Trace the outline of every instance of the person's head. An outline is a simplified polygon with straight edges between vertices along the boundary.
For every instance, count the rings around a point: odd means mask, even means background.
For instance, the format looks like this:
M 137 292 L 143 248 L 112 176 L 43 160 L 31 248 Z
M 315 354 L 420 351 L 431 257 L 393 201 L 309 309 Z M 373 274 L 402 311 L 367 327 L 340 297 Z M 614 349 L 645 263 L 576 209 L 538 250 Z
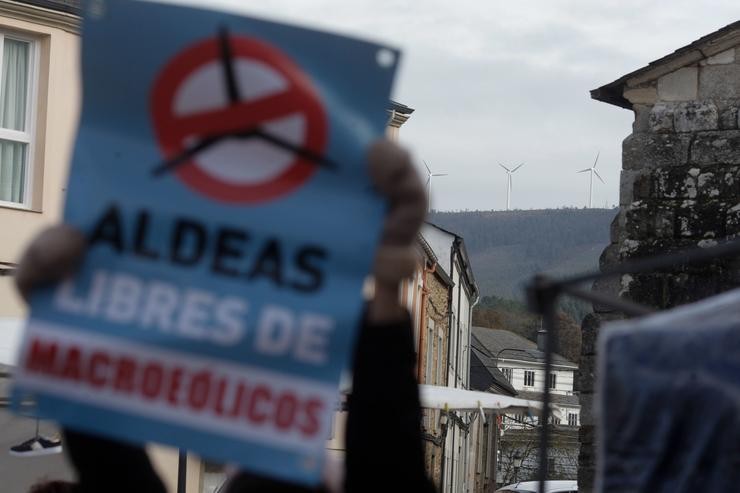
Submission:
M 73 493 L 74 491 L 75 484 L 71 482 L 56 480 L 51 481 L 43 480 L 33 485 L 29 491 L 29 493 Z

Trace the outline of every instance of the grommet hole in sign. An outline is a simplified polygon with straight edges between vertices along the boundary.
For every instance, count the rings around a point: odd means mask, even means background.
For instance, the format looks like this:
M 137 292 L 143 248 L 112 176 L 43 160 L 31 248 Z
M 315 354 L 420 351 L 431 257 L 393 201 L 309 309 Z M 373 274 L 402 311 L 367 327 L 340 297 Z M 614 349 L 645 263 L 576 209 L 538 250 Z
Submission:
M 391 50 L 385 49 L 380 49 L 376 55 L 376 61 L 380 67 L 389 68 L 393 66 L 395 62 L 396 58 L 395 54 Z

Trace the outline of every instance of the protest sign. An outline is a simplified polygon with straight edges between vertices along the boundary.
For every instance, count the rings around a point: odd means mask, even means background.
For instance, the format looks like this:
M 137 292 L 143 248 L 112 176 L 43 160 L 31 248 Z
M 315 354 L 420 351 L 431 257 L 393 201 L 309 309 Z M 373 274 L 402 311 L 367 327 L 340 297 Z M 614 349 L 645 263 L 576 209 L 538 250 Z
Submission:
M 83 108 L 72 162 L 64 221 L 86 232 L 90 247 L 79 273 L 69 281 L 33 294 L 30 318 L 20 354 L 14 396 L 16 408 L 31 397 L 37 413 L 71 427 L 133 442 L 155 441 L 189 449 L 213 460 L 233 461 L 258 472 L 304 483 L 318 482 L 341 371 L 346 368 L 362 308 L 361 287 L 370 267 L 383 216 L 383 202 L 373 191 L 366 167 L 366 147 L 384 133 L 388 98 L 399 53 L 376 44 L 220 12 L 129 0 L 90 1 L 82 32 Z

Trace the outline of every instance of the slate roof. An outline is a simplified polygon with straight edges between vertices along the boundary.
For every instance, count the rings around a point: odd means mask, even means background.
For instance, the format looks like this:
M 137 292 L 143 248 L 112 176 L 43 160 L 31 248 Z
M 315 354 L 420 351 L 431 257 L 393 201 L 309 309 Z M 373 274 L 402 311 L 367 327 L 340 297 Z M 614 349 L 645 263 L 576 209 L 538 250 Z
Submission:
M 554 404 L 580 407 L 579 399 L 579 395 L 565 395 L 552 393 L 550 394 L 551 402 Z M 543 398 L 543 392 L 523 391 L 519 391 L 517 397 L 522 399 L 533 400 L 542 402 Z
M 81 15 L 81 0 L 16 0 L 18 2 L 63 12 L 76 15 Z
M 538 349 L 535 343 L 519 335 L 509 331 L 501 329 L 493 329 L 482 327 L 472 327 L 473 334 L 492 355 L 494 360 L 498 355 L 503 360 L 513 360 L 544 363 L 544 353 Z M 553 365 L 567 366 L 577 368 L 575 363 L 556 353 L 553 353 Z
M 496 367 L 495 361 L 492 355 L 474 335 L 471 336 L 472 341 L 470 365 L 470 383 L 471 389 L 481 391 L 494 391 L 505 395 L 516 396 L 517 392 L 500 370 Z
M 389 105 L 390 105 L 389 109 L 405 115 L 409 115 L 414 112 L 414 108 L 412 108 L 406 105 L 393 100 L 389 100 Z
M 477 297 L 479 293 L 479 289 L 475 279 L 472 267 L 470 263 L 470 257 L 467 251 L 466 245 L 463 237 L 452 231 L 446 229 L 426 219 L 425 224 L 426 224 L 437 229 L 454 237 L 461 251 L 464 267 L 463 271 L 468 280 L 468 283 L 474 292 L 474 297 Z
M 657 74 L 654 78 L 676 70 L 684 66 L 695 63 L 702 59 L 727 49 L 727 46 L 717 46 L 719 40 L 732 39 L 737 39 L 737 43 L 731 42 L 731 44 L 740 45 L 740 21 L 736 21 L 716 31 L 702 37 L 691 43 L 676 50 L 672 53 L 651 62 L 647 65 L 621 77 L 614 81 L 591 91 L 591 98 L 604 102 L 632 110 L 632 105 L 623 95 L 623 90 L 628 80 L 647 74 L 653 70 L 665 66 L 666 70 L 661 74 Z

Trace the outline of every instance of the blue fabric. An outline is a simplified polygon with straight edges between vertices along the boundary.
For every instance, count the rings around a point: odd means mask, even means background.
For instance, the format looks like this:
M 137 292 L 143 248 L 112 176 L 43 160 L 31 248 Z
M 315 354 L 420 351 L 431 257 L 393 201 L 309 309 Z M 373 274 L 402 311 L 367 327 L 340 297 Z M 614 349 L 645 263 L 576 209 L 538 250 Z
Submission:
M 600 356 L 599 435 L 601 492 L 643 491 L 658 492 L 737 491 L 740 480 L 740 325 L 737 314 L 740 295 L 735 292 L 638 321 L 604 327 Z

